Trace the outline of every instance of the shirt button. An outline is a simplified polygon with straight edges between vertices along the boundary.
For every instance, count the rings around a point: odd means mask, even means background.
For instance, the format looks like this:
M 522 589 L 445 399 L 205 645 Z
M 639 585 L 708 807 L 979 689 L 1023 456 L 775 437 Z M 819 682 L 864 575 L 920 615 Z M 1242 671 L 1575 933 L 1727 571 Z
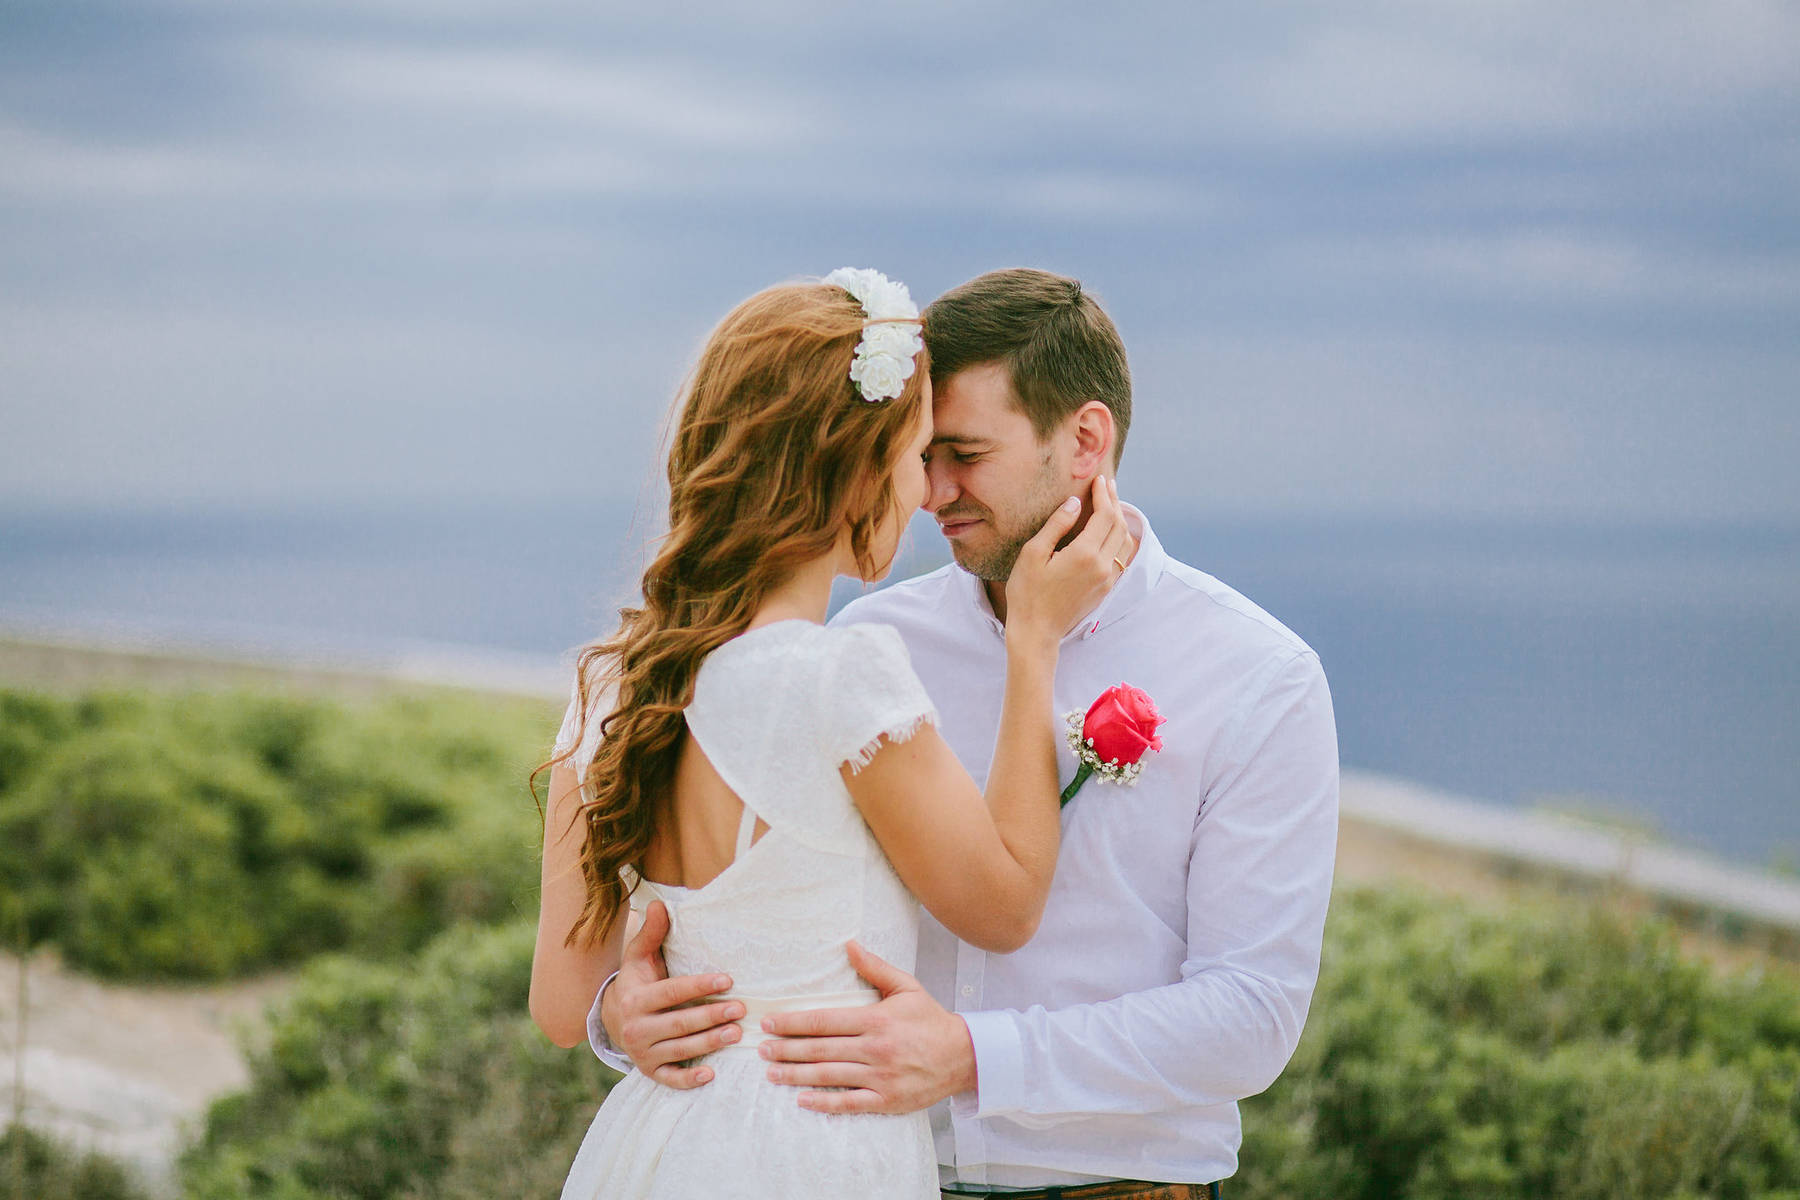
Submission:
M 961 995 L 966 998 L 973 996 L 975 990 L 972 986 L 966 985 L 961 988 Z

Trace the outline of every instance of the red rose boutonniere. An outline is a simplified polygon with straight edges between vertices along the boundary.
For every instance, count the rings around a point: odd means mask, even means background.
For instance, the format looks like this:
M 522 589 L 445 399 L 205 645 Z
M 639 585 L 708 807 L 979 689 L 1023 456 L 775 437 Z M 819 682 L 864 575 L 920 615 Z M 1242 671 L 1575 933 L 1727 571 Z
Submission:
M 1074 712 L 1067 714 L 1069 743 L 1079 762 L 1077 773 L 1061 794 L 1061 802 L 1065 807 L 1091 775 L 1098 773 L 1102 781 L 1134 786 L 1143 770 L 1142 756 L 1149 750 L 1162 750 L 1162 741 L 1155 731 L 1167 720 L 1161 717 L 1152 698 L 1141 689 L 1121 683 L 1105 690 L 1084 715 Z

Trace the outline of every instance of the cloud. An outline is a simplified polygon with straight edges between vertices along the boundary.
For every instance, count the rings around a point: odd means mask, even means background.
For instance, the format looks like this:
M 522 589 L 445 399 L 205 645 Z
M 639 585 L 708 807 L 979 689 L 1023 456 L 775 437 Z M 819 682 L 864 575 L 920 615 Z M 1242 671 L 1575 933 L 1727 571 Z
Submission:
M 1366 285 L 1418 291 L 1484 304 L 1577 306 L 1592 311 L 1655 307 L 1753 310 L 1770 306 L 1800 307 L 1800 254 L 1777 250 L 1751 256 L 1719 248 L 1671 246 L 1626 231 L 1550 225 L 1508 225 L 1497 229 L 1349 236 L 1284 243 L 1267 261 L 1270 268 L 1285 275 L 1363 281 Z
M 560 53 L 544 48 L 402 47 L 373 43 L 261 39 L 243 50 L 268 66 L 303 106 L 443 121 L 463 130 L 517 128 L 523 123 L 550 123 L 580 135 L 599 135 L 711 150 L 761 152 L 816 140 L 836 125 L 830 110 L 791 102 L 709 63 L 667 58 L 655 61 Z
M 1303 141 L 1348 140 L 1363 144 L 1471 143 L 1600 134 L 1642 128 L 1647 116 L 1674 123 L 1715 117 L 1718 111 L 1761 96 L 1787 94 L 1800 58 L 1800 15 L 1788 5 L 1740 2 L 1726 10 L 1671 4 L 1570 6 L 1555 3 L 1391 4 L 1319 11 L 1274 56 L 1240 65 L 1233 75 L 1245 113 L 1262 113 L 1271 127 Z
M 0 502 L 83 490 L 122 501 L 203 486 L 211 496 L 458 490 L 472 474 L 530 495 L 558 485 L 527 469 L 549 428 L 621 432 L 618 454 L 638 453 L 699 336 L 736 299 L 759 285 L 847 262 L 878 264 L 925 295 L 990 267 L 1030 262 L 1082 276 L 1121 322 L 1147 399 L 1142 462 L 1175 495 L 1216 449 L 1221 487 L 1206 502 L 1291 508 L 1453 503 L 1486 510 L 1651 504 L 1800 512 L 1772 464 L 1800 454 L 1800 434 L 1780 413 L 1800 364 L 1800 202 L 1800 11 L 1784 3 L 1383 2 L 1245 7 L 921 6 L 847 14 L 825 2 L 599 11 L 590 5 L 318 0 L 271 9 L 212 0 L 146 0 L 81 19 L 51 7 L 0 13 L 0 303 L 12 344 L 0 348 Z M 1192 371 L 1254 401 L 1239 417 L 1158 427 L 1157 404 L 1196 394 Z M 54 464 L 76 431 L 112 469 L 74 482 Z M 1643 426 L 1621 419 L 1606 380 L 1639 379 Z M 422 421 L 419 453 L 396 471 L 378 451 Z M 1306 451 L 1292 474 L 1268 466 L 1295 445 Z M 1712 428 L 1695 416 L 1724 406 L 1736 422 Z

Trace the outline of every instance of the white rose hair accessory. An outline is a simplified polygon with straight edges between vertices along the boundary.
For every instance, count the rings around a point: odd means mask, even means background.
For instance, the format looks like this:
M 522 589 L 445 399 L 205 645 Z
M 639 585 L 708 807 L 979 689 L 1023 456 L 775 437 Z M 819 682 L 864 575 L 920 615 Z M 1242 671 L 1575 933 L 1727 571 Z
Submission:
M 825 277 L 823 282 L 843 288 L 861 304 L 866 316 L 863 336 L 856 349 L 849 375 L 866 402 L 884 402 L 898 397 L 915 369 L 917 354 L 924 348 L 918 310 L 905 286 L 872 269 L 838 268 Z

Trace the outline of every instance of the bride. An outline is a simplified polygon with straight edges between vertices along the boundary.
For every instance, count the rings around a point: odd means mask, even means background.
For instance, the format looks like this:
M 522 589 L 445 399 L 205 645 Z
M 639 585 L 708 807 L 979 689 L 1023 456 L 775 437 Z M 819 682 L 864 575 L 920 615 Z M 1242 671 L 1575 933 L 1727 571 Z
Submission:
M 893 628 L 823 625 L 834 578 L 883 579 L 911 514 L 926 497 L 924 458 L 932 437 L 930 384 L 918 313 L 903 287 L 874 272 L 841 270 L 817 284 L 777 285 L 739 304 L 710 336 L 685 391 L 668 468 L 670 532 L 643 578 L 643 605 L 623 610 L 618 632 L 582 650 L 570 708 L 553 754 L 544 839 L 541 905 L 530 992 L 532 1018 L 560 1046 L 580 1043 L 598 986 L 620 962 L 628 911 L 666 906 L 669 929 L 662 949 L 672 974 L 719 973 L 719 1018 L 738 1020 L 687 1062 L 706 1086 L 680 1090 L 633 1071 L 613 1088 L 595 1117 L 566 1181 L 563 1197 L 937 1197 L 936 1165 L 926 1115 L 824 1114 L 799 1108 L 796 1089 L 768 1082 L 757 1045 L 768 1013 L 873 1003 L 879 996 L 850 966 L 845 947 L 853 940 L 906 972 L 913 968 L 919 902 L 961 939 L 994 952 L 1018 949 L 1034 932 L 1050 887 L 1061 833 L 1051 689 L 1061 636 L 1105 594 L 1127 532 L 1115 498 L 1096 480 L 1089 523 L 1060 551 L 1080 511 L 1072 498 L 1025 547 L 1007 585 L 1007 666 L 999 737 L 984 796 L 935 730 L 936 714 Z

